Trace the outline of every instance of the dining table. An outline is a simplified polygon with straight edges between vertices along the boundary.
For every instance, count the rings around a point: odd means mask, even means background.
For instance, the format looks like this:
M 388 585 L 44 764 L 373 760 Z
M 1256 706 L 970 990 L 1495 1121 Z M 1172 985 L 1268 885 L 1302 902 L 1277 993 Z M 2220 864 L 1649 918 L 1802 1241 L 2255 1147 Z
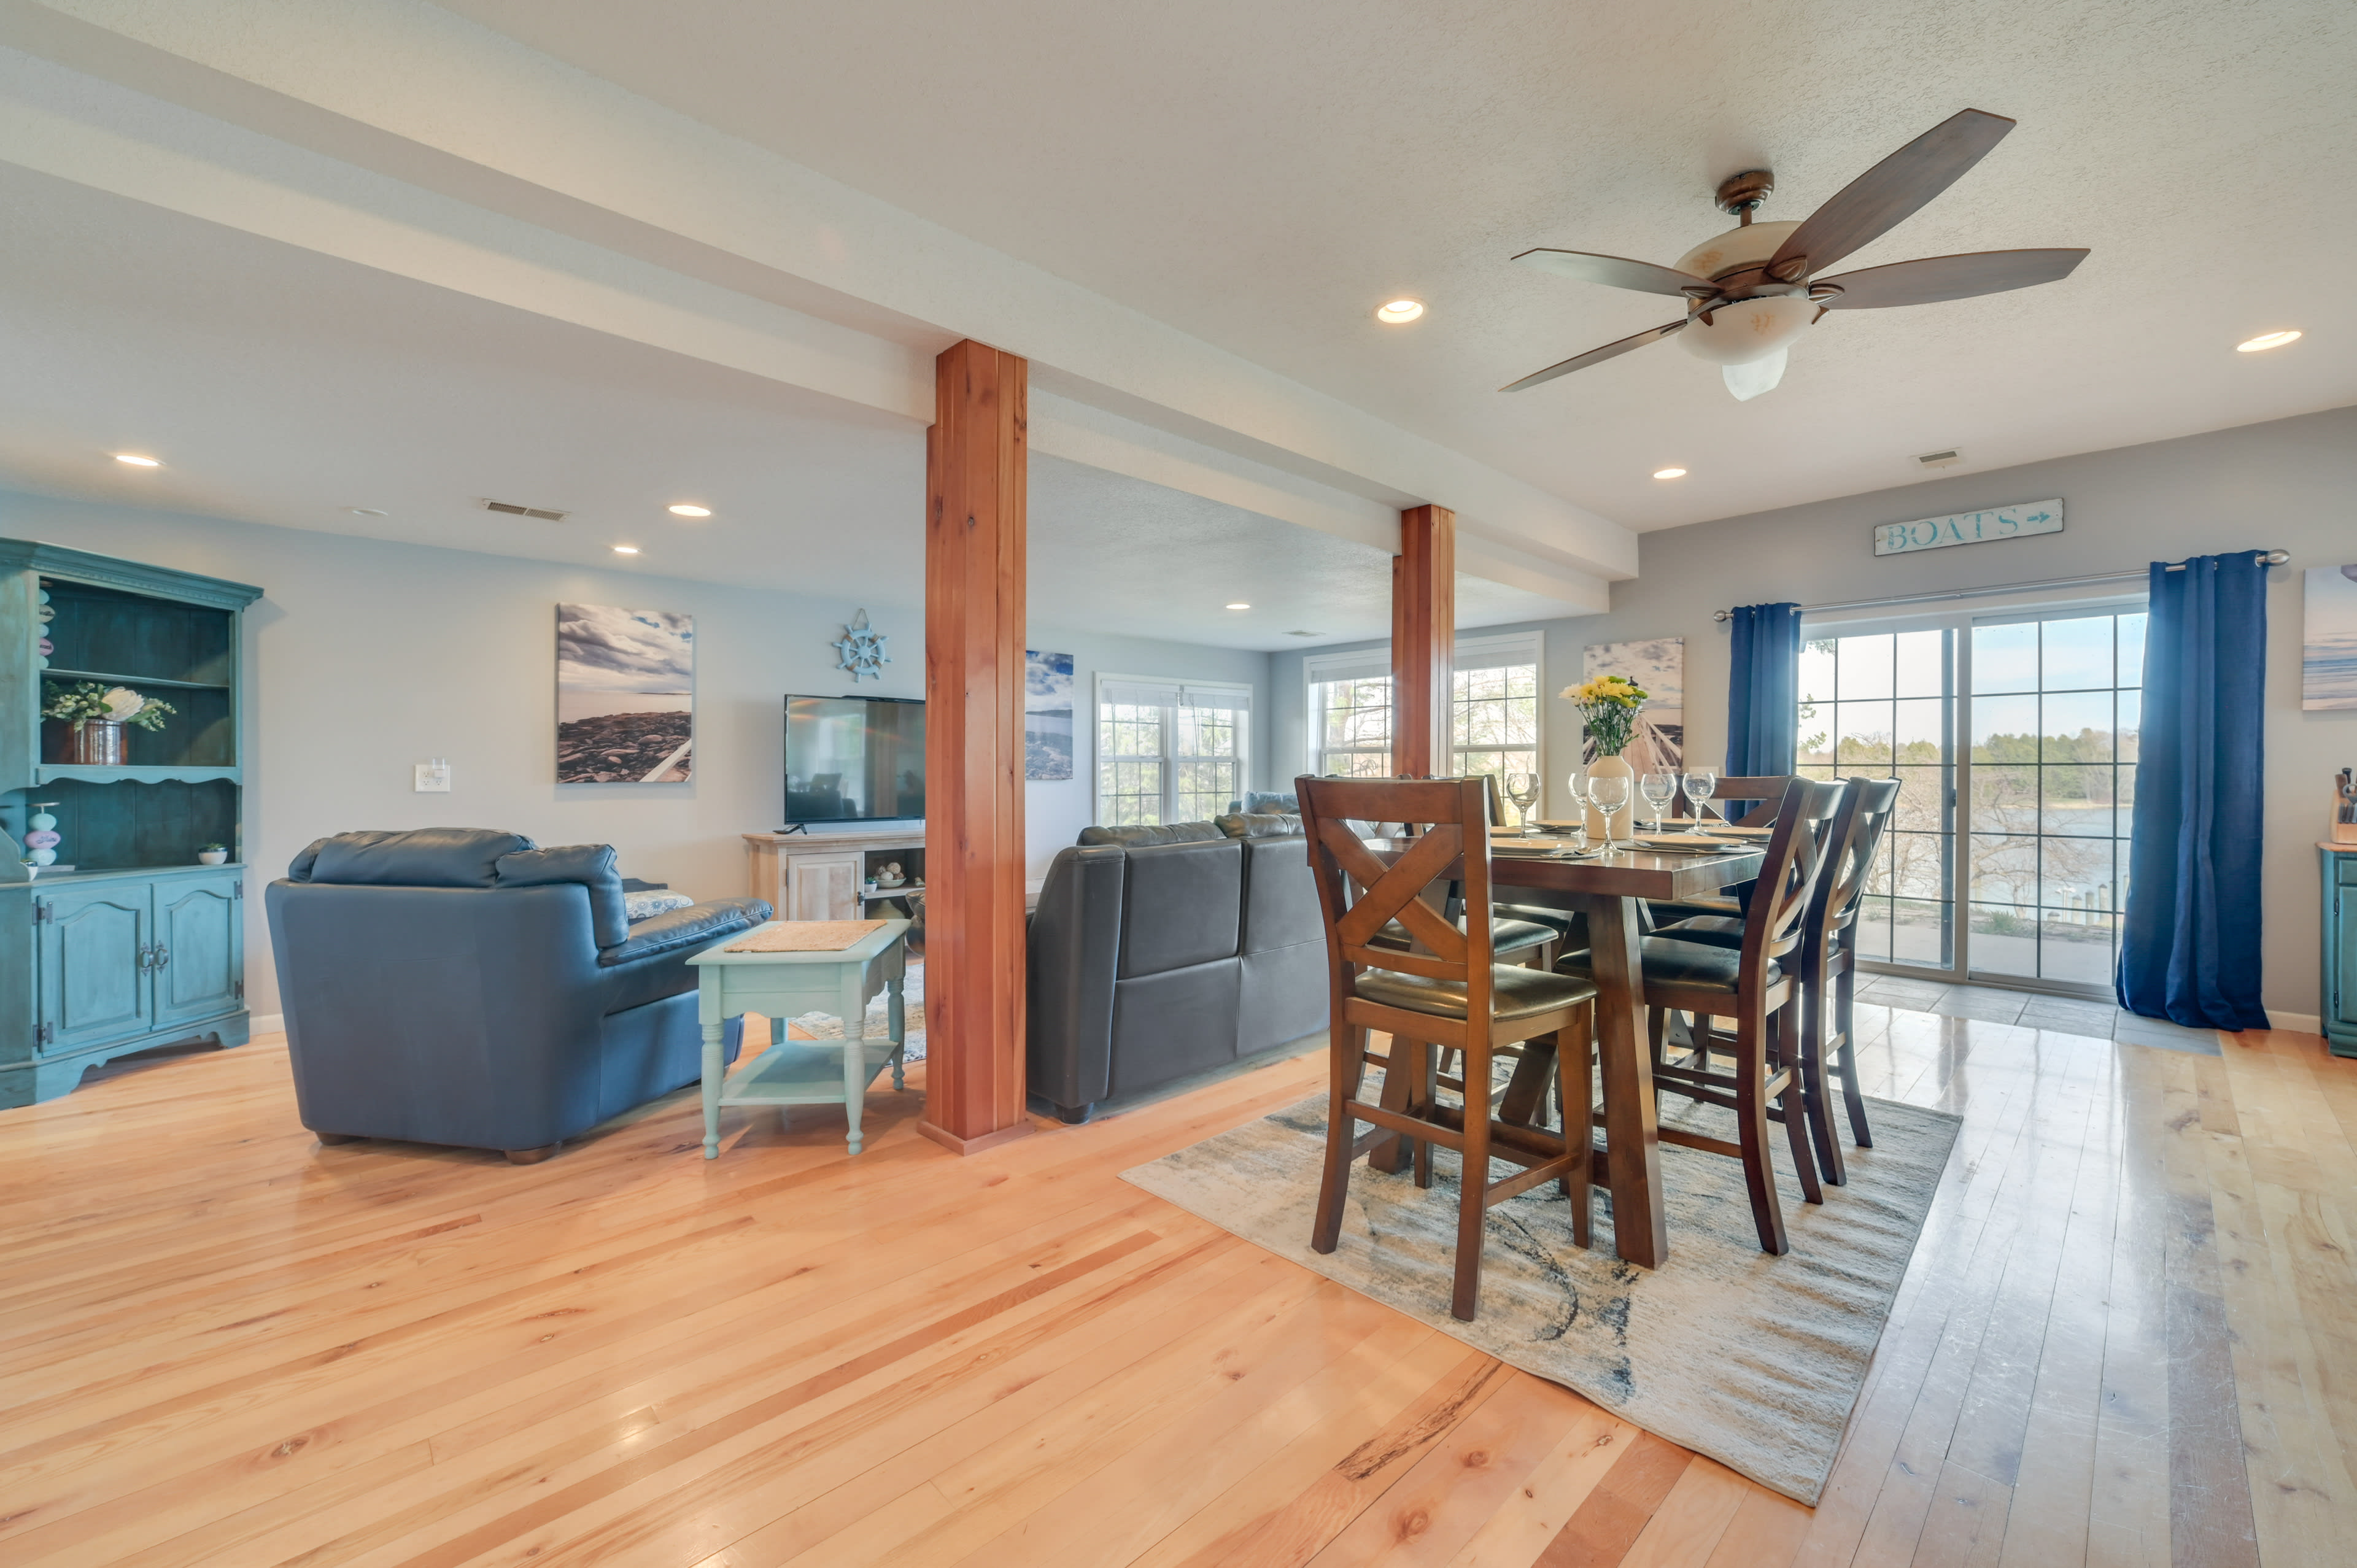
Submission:
M 1756 878 L 1763 856 L 1758 835 L 1728 841 L 1725 849 L 1652 851 L 1639 847 L 1601 854 L 1531 847 L 1549 841 L 1500 836 L 1490 858 L 1494 901 L 1585 914 L 1598 998 L 1595 1047 L 1603 1082 L 1605 1141 L 1597 1175 L 1611 1193 L 1615 1251 L 1620 1259 L 1650 1269 L 1663 1266 L 1669 1252 L 1656 1101 L 1644 1014 L 1641 950 L 1645 904 L 1718 895 L 1724 887 Z M 1501 1120 L 1527 1122 L 1541 1107 L 1553 1062 L 1552 1042 L 1529 1042 L 1500 1106 Z M 1411 846 L 1411 839 L 1369 839 L 1369 850 L 1389 864 Z M 1436 879 L 1462 882 L 1461 859 Z

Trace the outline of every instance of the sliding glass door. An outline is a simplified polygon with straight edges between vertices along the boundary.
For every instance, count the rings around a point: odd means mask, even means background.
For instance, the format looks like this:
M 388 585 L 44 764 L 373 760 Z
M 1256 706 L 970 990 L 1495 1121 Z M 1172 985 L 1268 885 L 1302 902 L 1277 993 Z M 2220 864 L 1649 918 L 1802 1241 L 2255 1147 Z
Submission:
M 2109 993 L 2134 800 L 2145 615 L 2140 604 L 1932 617 L 1846 633 L 1839 626 L 1807 628 L 1801 662 L 1798 768 L 1811 778 L 1898 777 L 1904 787 L 1863 910 L 1862 953 L 1875 968 L 2077 993 Z

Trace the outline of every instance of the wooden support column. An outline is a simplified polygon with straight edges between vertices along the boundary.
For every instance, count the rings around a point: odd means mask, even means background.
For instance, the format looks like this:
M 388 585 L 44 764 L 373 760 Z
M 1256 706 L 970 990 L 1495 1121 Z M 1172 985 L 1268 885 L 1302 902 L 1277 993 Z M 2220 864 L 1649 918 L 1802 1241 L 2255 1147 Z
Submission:
M 1454 639 L 1454 513 L 1448 509 L 1426 503 L 1401 513 L 1401 553 L 1394 558 L 1392 654 L 1393 689 L 1393 773 L 1415 777 L 1437 776 L 1447 768 Z
M 1025 670 L 1028 361 L 967 339 L 936 359 L 936 421 L 929 431 L 926 568 L 927 820 L 927 1103 L 920 1132 L 957 1153 L 972 1154 L 1034 1131 L 1026 1111 L 1026 1004 L 1023 695 Z

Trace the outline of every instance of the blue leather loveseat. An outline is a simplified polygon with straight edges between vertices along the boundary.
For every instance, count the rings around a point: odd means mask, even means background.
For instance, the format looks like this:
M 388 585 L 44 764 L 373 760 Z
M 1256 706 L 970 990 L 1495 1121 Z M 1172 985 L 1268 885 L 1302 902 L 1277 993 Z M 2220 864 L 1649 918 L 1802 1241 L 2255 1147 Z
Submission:
M 372 1137 L 503 1150 L 519 1164 L 545 1157 L 560 1141 L 701 1076 L 693 953 L 770 918 L 770 907 L 754 898 L 730 898 L 675 908 L 631 925 L 610 845 L 539 848 L 525 836 L 484 829 L 342 833 L 310 844 L 267 890 L 266 902 L 301 1120 L 326 1143 Z

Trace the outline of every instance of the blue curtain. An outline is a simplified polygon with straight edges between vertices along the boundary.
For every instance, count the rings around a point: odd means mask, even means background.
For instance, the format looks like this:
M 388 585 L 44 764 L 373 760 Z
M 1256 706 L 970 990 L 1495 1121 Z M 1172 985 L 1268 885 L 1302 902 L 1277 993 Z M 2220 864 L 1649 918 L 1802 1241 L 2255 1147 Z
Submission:
M 1731 613 L 1732 632 L 1726 774 L 1739 777 L 1792 774 L 1795 765 L 1798 668 L 1801 620 L 1798 605 L 1788 602 L 1736 607 Z M 1751 808 L 1744 807 L 1735 812 L 1738 820 Z
M 2190 558 L 2178 570 L 2156 562 L 2150 568 L 2139 764 L 2116 991 L 2123 1008 L 2190 1026 L 2234 1030 L 2269 1026 L 2261 1004 L 2261 882 L 2266 567 L 2263 556 L 2247 552 Z

